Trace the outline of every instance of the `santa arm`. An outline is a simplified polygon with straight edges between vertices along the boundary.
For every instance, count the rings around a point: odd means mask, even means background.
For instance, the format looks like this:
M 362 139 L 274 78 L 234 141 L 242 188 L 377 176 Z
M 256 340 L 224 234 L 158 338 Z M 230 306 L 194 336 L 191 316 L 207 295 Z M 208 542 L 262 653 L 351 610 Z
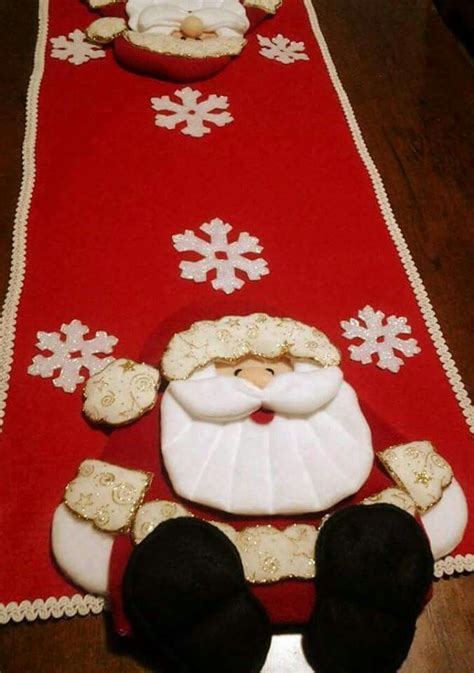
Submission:
M 437 560 L 453 551 L 462 540 L 468 519 L 468 512 L 466 499 L 461 487 L 454 477 L 451 467 L 436 451 L 429 441 L 416 441 L 390 448 L 377 454 L 379 459 L 397 484 L 402 489 L 411 497 L 418 511 L 430 542 L 434 558 Z
M 56 510 L 53 518 L 51 537 L 53 555 L 62 572 L 71 579 L 74 584 L 87 592 L 106 596 L 108 592 L 109 563 L 114 543 L 118 536 L 100 529 L 90 520 L 86 520 L 63 502 Z M 158 473 L 158 449 L 157 440 L 159 429 L 159 404 L 138 423 L 115 430 L 109 439 L 101 458 L 109 463 L 111 469 L 115 466 L 142 474 L 146 471 Z M 147 491 L 147 496 L 156 497 L 155 485 L 151 484 Z M 92 489 L 79 487 L 78 491 L 85 492 Z M 70 490 L 70 501 L 77 500 Z M 85 461 L 89 464 L 95 461 Z

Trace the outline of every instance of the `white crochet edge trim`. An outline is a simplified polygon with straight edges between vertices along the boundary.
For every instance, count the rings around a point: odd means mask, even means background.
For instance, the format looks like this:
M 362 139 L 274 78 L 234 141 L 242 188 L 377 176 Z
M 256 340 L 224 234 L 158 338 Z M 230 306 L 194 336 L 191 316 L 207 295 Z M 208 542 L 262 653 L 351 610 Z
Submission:
M 19 603 L 11 602 L 5 605 L 0 603 L 0 624 L 7 624 L 10 620 L 16 623 L 18 623 L 24 620 L 31 622 L 38 619 L 45 620 L 51 618 L 72 617 L 76 615 L 100 614 L 104 610 L 105 600 L 99 597 L 88 594 L 84 595 L 76 594 L 70 597 L 64 596 L 59 598 L 51 597 L 45 600 L 41 599 L 37 599 L 32 602 L 25 600 Z
M 14 223 L 10 275 L 8 287 L 0 318 L 0 432 L 2 430 L 9 386 L 10 375 L 12 367 L 17 315 L 26 269 L 27 235 L 27 224 L 35 180 L 36 168 L 35 163 L 39 92 L 44 70 L 48 28 L 48 8 L 49 0 L 40 0 L 38 11 L 38 31 L 34 59 L 34 65 L 28 88 L 26 103 L 26 122 L 22 153 L 22 179 Z
M 434 568 L 434 575 L 436 578 L 440 578 L 444 576 L 450 576 L 455 573 L 470 572 L 474 572 L 474 554 L 468 554 L 464 556 L 460 555 L 452 556 L 448 556 L 436 562 Z
M 35 169 L 35 147 L 39 88 L 43 74 L 48 22 L 48 0 L 39 0 L 39 25 L 34 67 L 27 96 L 27 117 L 25 137 L 23 148 L 23 177 L 15 222 L 11 278 L 0 321 L 0 430 L 3 420 L 12 358 L 17 312 L 25 273 L 27 220 L 34 183 Z M 309 17 L 311 26 L 322 53 L 330 78 L 337 93 L 356 146 L 371 179 L 381 211 L 409 279 L 435 347 L 471 431 L 474 432 L 474 410 L 443 336 L 429 299 L 401 231 L 395 219 L 379 173 L 367 149 L 350 103 L 339 78 L 310 0 L 303 0 Z M 77 594 L 71 597 L 64 596 L 17 603 L 0 604 L 0 624 L 6 624 L 11 620 L 15 622 L 80 615 L 99 614 L 104 608 L 104 599 L 90 595 Z M 436 562 L 434 574 L 437 578 L 463 572 L 474 572 L 474 554 L 448 556 Z
M 350 102 L 340 80 L 326 42 L 321 30 L 315 11 L 310 0 L 303 0 L 309 17 L 310 23 L 318 43 L 332 83 L 337 94 L 356 147 L 369 175 L 382 215 L 400 258 L 415 295 L 429 333 L 446 374 L 467 422 L 470 431 L 474 433 L 474 408 L 443 335 L 432 305 L 403 235 L 397 223 L 384 187 L 382 179 L 370 155 L 357 122 Z

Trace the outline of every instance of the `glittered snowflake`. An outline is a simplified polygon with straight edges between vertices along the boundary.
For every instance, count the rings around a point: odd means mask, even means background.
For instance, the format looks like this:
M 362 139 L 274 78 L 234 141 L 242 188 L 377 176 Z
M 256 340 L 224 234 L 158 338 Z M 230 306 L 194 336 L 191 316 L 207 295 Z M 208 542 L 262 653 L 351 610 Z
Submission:
M 358 312 L 359 320 L 352 318 L 348 321 L 340 321 L 343 329 L 343 336 L 348 339 L 361 339 L 361 344 L 349 346 L 350 356 L 352 360 L 367 364 L 372 362 L 372 355 L 378 358 L 376 363 L 378 367 L 396 373 L 405 362 L 402 358 L 396 356 L 394 350 L 406 357 L 411 357 L 420 352 L 416 339 L 402 339 L 399 335 L 411 334 L 411 328 L 407 323 L 407 318 L 403 317 L 390 316 L 385 319 L 385 314 L 381 311 L 375 311 L 371 306 L 367 306 Z
M 291 64 L 299 60 L 309 60 L 308 56 L 305 52 L 305 47 L 304 42 L 295 42 L 279 34 L 272 38 L 268 38 L 257 34 L 258 41 L 261 47 L 259 53 L 266 58 L 277 61 L 283 64 Z
M 85 63 L 92 59 L 96 59 L 105 57 L 106 53 L 100 46 L 87 42 L 85 33 L 77 29 L 67 35 L 49 38 L 53 48 L 51 52 L 51 57 L 67 61 L 75 65 L 80 65 Z
M 255 281 L 268 274 L 269 270 L 265 258 L 247 258 L 247 254 L 259 254 L 264 249 L 259 244 L 259 239 L 244 232 L 239 234 L 238 238 L 233 242 L 229 242 L 228 235 L 232 229 L 230 225 L 217 218 L 201 225 L 200 230 L 207 234 L 209 241 L 198 236 L 191 230 L 187 230 L 182 234 L 172 236 L 174 248 L 180 252 L 194 252 L 201 256 L 202 260 L 194 261 L 184 261 L 180 262 L 181 277 L 199 283 L 205 282 L 209 273 L 215 270 L 215 277 L 211 282 L 213 288 L 229 294 L 243 287 L 245 281 L 236 275 L 236 271 L 240 271 L 247 276 L 249 280 Z
M 232 122 L 233 118 L 230 113 L 226 111 L 228 107 L 228 100 L 226 96 L 211 95 L 199 101 L 202 95 L 200 91 L 186 87 L 173 93 L 180 102 L 172 101 L 168 95 L 150 99 L 153 109 L 158 112 L 155 118 L 155 124 L 160 127 L 172 130 L 181 124 L 185 124 L 179 130 L 185 135 L 198 138 L 210 133 L 211 129 L 205 124 L 213 124 L 218 127 L 222 127 Z
M 78 320 L 74 320 L 68 324 L 61 325 L 60 333 L 38 332 L 36 347 L 42 351 L 49 351 L 51 355 L 36 355 L 28 369 L 29 374 L 46 378 L 52 378 L 57 371 L 58 375 L 52 381 L 53 385 L 69 393 L 74 392 L 78 384 L 84 382 L 85 377 L 80 374 L 81 370 L 87 370 L 91 376 L 100 371 L 113 361 L 114 357 L 98 357 L 98 354 L 110 354 L 119 339 L 102 331 L 96 332 L 94 336 L 86 340 L 85 335 L 89 333 L 89 328 Z

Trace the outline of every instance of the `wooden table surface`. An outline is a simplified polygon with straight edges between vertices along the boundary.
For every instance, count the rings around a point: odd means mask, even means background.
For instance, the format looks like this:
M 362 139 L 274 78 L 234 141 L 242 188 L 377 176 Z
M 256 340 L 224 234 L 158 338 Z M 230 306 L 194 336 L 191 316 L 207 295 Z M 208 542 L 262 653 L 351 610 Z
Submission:
M 474 286 L 473 282 L 474 126 L 474 68 L 468 57 L 444 25 L 429 0 L 314 0 L 326 39 L 372 155 L 382 175 L 397 218 L 424 281 L 452 353 L 470 393 L 474 379 L 472 348 Z M 0 626 L 0 673 L 130 673 L 147 670 L 132 658 L 130 650 L 111 636 L 102 616 Z M 21 177 L 21 148 L 24 126 L 24 97 L 31 69 L 36 30 L 37 0 L 22 0 L 18 3 L 0 3 L 2 34 L 0 69 L 0 121 L 2 130 L 0 228 L 0 298 L 7 286 L 12 226 Z M 474 673 L 474 575 L 437 581 L 433 599 L 419 620 L 417 636 L 402 673 Z

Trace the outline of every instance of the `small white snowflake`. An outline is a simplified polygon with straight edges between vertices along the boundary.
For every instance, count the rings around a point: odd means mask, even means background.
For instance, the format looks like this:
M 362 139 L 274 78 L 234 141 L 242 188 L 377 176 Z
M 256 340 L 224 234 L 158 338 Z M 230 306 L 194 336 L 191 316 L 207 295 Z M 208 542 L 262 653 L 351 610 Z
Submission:
M 217 218 L 208 223 L 204 223 L 199 229 L 209 236 L 209 242 L 199 237 L 191 230 L 187 230 L 182 234 L 177 234 L 172 237 L 175 249 L 181 252 L 195 252 L 202 256 L 202 260 L 192 262 L 184 261 L 180 263 L 181 277 L 199 283 L 206 282 L 209 271 L 216 270 L 216 276 L 211 283 L 214 289 L 230 294 L 244 285 L 244 280 L 236 276 L 236 270 L 242 271 L 251 281 L 258 280 L 269 273 L 267 262 L 263 258 L 251 259 L 244 256 L 248 253 L 258 254 L 263 250 L 258 238 L 251 236 L 246 232 L 240 233 L 238 239 L 230 243 L 227 236 L 232 229 L 230 225 Z
M 261 48 L 258 52 L 266 58 L 278 61 L 283 64 L 291 64 L 298 60 L 309 60 L 308 56 L 305 52 L 305 47 L 304 42 L 295 42 L 279 34 L 272 38 L 268 38 L 257 34 L 257 38 Z
M 46 378 L 51 378 L 58 369 L 60 374 L 53 379 L 53 385 L 69 393 L 74 392 L 78 383 L 84 382 L 85 378 L 80 373 L 82 368 L 86 369 L 91 376 L 104 368 L 113 361 L 114 357 L 97 358 L 98 353 L 104 354 L 111 353 L 118 340 L 115 336 L 111 336 L 102 331 L 96 332 L 93 338 L 85 340 L 84 336 L 89 332 L 89 328 L 76 319 L 68 324 L 62 324 L 60 330 L 65 337 L 61 339 L 61 334 L 57 332 L 50 333 L 44 332 L 38 332 L 36 345 L 39 350 L 52 352 L 50 356 L 36 355 L 28 369 L 29 374 Z
M 420 352 L 416 339 L 400 339 L 398 335 L 411 334 L 411 328 L 407 323 L 407 317 L 388 316 L 384 325 L 385 314 L 381 311 L 375 311 L 371 306 L 367 306 L 358 312 L 359 319 L 366 324 L 365 328 L 358 319 L 352 318 L 348 321 L 341 321 L 341 326 L 344 330 L 343 336 L 348 339 L 361 338 L 362 344 L 349 346 L 352 360 L 367 364 L 372 363 L 372 355 L 378 355 L 377 366 L 382 369 L 387 369 L 392 372 L 396 373 L 404 363 L 403 359 L 395 355 L 394 351 L 398 351 L 406 357 L 411 357 Z
M 86 41 L 86 35 L 81 30 L 77 29 L 67 35 L 49 38 L 53 48 L 51 52 L 51 57 L 67 61 L 75 65 L 80 65 L 85 63 L 92 59 L 104 58 L 106 54 L 104 50 L 99 46 Z
M 227 96 L 210 95 L 206 99 L 198 100 L 202 95 L 200 91 L 186 87 L 180 90 L 176 90 L 174 94 L 181 102 L 173 102 L 168 95 L 151 99 L 152 108 L 158 112 L 155 118 L 155 124 L 160 127 L 168 129 L 174 129 L 180 124 L 185 123 L 180 130 L 183 134 L 198 138 L 212 132 L 204 123 L 212 124 L 222 127 L 232 122 L 233 118 L 230 113 L 225 111 L 228 107 L 228 100 Z

